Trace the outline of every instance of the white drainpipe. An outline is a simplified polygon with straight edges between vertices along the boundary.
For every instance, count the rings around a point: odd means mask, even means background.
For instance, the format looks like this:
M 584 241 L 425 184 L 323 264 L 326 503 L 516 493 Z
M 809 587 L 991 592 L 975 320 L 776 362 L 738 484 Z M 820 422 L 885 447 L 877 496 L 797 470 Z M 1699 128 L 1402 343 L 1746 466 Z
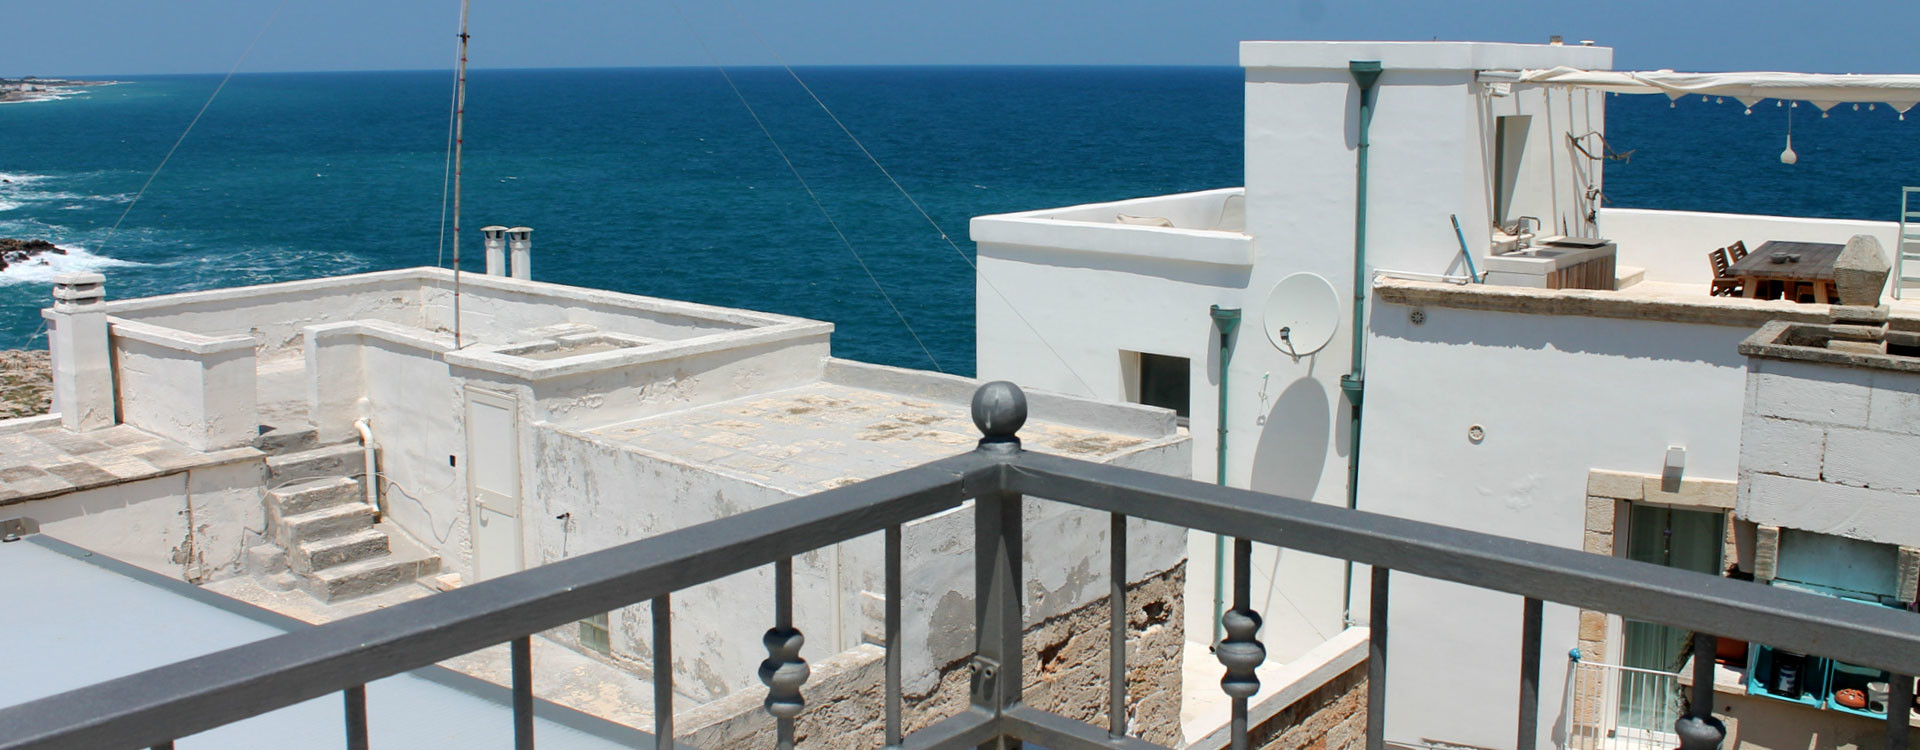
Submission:
M 354 422 L 354 427 L 358 432 L 363 444 L 363 458 L 365 466 L 365 502 L 377 515 L 379 511 L 378 494 L 378 479 L 376 459 L 376 447 L 369 420 L 362 418 Z

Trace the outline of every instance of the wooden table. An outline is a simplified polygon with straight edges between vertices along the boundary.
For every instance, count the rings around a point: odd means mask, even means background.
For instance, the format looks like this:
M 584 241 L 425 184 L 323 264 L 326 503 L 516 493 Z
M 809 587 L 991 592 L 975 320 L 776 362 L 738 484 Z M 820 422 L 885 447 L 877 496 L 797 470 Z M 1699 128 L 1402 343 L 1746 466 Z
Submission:
M 1828 287 L 1835 280 L 1835 262 L 1846 245 L 1834 243 L 1767 241 L 1730 267 L 1727 274 L 1742 279 L 1743 296 L 1754 298 L 1763 282 L 1781 281 L 1788 295 L 1792 297 L 1794 286 L 1799 283 L 1812 283 L 1814 292 L 1815 302 L 1819 304 L 1829 304 Z M 1772 255 L 1781 252 L 1800 255 L 1798 262 L 1772 263 Z

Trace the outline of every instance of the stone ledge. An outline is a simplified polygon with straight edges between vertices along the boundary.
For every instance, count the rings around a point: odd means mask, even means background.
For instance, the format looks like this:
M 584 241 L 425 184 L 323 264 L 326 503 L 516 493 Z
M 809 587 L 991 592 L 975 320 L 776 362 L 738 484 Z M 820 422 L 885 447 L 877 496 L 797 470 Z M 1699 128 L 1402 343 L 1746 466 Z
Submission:
M 1411 306 L 1425 306 L 1529 314 L 1591 317 L 1688 323 L 1747 328 L 1757 328 L 1775 320 L 1818 325 L 1829 322 L 1832 306 L 1772 300 L 1706 296 L 1681 299 L 1637 296 L 1626 292 L 1595 290 L 1555 290 L 1484 284 L 1454 284 L 1381 277 L 1374 281 L 1374 289 L 1381 302 Z M 1895 328 L 1909 329 L 1920 326 L 1920 319 L 1896 315 L 1893 322 Z
M 1591 497 L 1652 503 L 1677 507 L 1693 507 L 1726 510 L 1734 509 L 1737 501 L 1737 482 L 1730 480 L 1695 478 L 1683 478 L 1678 492 L 1667 492 L 1662 489 L 1662 477 L 1655 475 L 1594 469 L 1589 472 L 1587 494 Z

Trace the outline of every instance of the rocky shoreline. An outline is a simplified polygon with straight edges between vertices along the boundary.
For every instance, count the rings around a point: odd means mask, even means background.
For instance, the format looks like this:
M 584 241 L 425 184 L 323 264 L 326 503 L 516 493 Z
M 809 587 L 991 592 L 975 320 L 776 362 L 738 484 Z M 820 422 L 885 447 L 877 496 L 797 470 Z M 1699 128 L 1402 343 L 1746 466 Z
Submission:
M 42 256 L 49 255 L 66 255 L 67 251 L 48 241 L 39 239 L 26 239 L 0 238 L 0 272 L 4 272 L 9 266 L 34 265 L 45 265 L 48 261 Z
M 111 85 L 118 82 L 112 81 L 90 81 L 69 79 L 26 77 L 16 79 L 0 78 L 0 104 L 59 99 L 74 89 L 83 87 Z
M 48 414 L 51 408 L 52 386 L 49 354 L 45 351 L 19 350 L 0 350 L 0 420 Z

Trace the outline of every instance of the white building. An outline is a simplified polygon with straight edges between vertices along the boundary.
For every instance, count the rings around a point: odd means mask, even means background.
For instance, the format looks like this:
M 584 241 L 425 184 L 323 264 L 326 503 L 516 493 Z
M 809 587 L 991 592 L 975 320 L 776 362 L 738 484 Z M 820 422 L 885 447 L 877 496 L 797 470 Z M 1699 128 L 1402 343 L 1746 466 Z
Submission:
M 1607 47 L 1465 43 L 1245 42 L 1245 186 L 977 218 L 979 374 L 1070 393 L 1172 406 L 1190 415 L 1196 476 L 1272 494 L 1714 572 L 1737 561 L 1735 535 L 1772 522 L 1734 505 L 1744 484 L 1743 425 L 1751 369 L 1739 344 L 1767 321 L 1826 322 L 1830 305 L 1710 295 L 1709 250 L 1774 241 L 1841 243 L 1864 233 L 1897 254 L 1898 224 L 1601 208 L 1606 88 L 1667 92 L 1660 74 L 1610 77 Z M 1392 644 L 1387 741 L 1511 748 L 1522 608 L 1519 598 L 1398 574 L 1392 586 Z M 1270 659 L 1285 662 L 1368 615 L 1368 574 L 1337 562 L 1269 548 L 1256 568 L 1268 577 L 1266 595 L 1254 597 Z M 1583 646 L 1585 661 L 1644 666 L 1676 656 L 1674 634 L 1548 605 L 1542 649 L 1551 656 Z M 1193 535 L 1187 633 L 1197 641 L 1212 629 L 1214 539 Z M 1540 742 L 1568 741 L 1572 687 L 1567 661 L 1547 659 Z M 1885 90 L 1843 93 L 1809 75 L 1787 96 L 1913 105 L 1911 76 Z M 1699 554 L 1642 549 L 1651 532 L 1698 534 Z M 1886 562 L 1913 559 L 1912 538 L 1874 538 Z M 1894 303 L 1893 328 L 1920 327 L 1920 308 Z M 1790 526 L 1856 539 L 1861 536 L 1800 519 Z M 1899 583 L 1883 602 L 1913 601 L 1912 583 Z M 1833 500 L 1813 512 L 1838 519 L 1850 501 Z M 1638 721 L 1609 715 L 1604 731 Z M 1881 446 L 1877 463 L 1902 463 Z

